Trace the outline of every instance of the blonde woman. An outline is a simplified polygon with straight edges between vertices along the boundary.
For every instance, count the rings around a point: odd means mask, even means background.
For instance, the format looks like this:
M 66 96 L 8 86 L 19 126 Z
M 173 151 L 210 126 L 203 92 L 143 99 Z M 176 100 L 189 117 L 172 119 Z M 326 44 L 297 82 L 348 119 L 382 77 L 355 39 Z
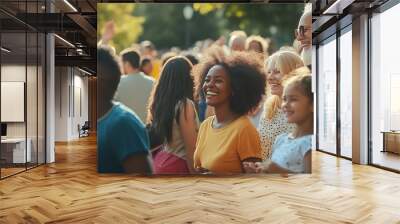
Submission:
M 264 105 L 264 110 L 258 125 L 258 131 L 259 131 L 264 160 L 270 158 L 272 153 L 272 145 L 278 135 L 291 132 L 293 130 L 294 126 L 288 123 L 284 114 L 281 108 L 283 89 L 283 82 L 297 73 L 298 72 L 292 72 L 297 69 L 307 69 L 304 64 L 300 56 L 294 52 L 288 51 L 278 51 L 270 56 L 266 61 L 267 83 L 267 98 Z

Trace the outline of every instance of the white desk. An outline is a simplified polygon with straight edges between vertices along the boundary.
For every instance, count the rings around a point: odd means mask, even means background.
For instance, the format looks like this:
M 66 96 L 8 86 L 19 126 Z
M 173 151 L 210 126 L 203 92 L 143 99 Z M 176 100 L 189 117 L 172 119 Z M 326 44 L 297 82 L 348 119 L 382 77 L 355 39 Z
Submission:
M 6 151 L 12 150 L 12 163 L 20 163 L 31 162 L 31 148 L 32 142 L 30 138 L 27 138 L 27 143 L 28 141 L 27 147 L 25 147 L 25 143 L 25 138 L 7 138 L 5 139 L 1 139 L 2 151 L 2 153 Z M 26 152 L 25 149 L 25 148 L 26 148 Z

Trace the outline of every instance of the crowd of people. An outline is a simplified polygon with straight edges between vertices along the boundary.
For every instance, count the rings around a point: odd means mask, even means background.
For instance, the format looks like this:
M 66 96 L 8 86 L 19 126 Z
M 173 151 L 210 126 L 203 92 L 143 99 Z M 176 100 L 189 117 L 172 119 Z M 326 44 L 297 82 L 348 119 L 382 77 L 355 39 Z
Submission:
M 196 43 L 194 47 L 185 51 L 174 48 L 158 57 L 158 53 L 153 43 L 145 41 L 128 48 L 117 54 L 114 48 L 109 44 L 115 31 L 112 21 L 107 24 L 98 48 L 98 171 L 102 173 L 190 174 L 271 173 L 311 173 L 311 145 L 313 130 L 313 95 L 311 85 L 311 10 L 306 8 L 299 21 L 292 46 L 284 46 L 275 52 L 271 52 L 268 40 L 260 36 L 250 35 L 241 30 L 231 32 L 227 46 L 224 36 L 215 41 L 207 40 Z

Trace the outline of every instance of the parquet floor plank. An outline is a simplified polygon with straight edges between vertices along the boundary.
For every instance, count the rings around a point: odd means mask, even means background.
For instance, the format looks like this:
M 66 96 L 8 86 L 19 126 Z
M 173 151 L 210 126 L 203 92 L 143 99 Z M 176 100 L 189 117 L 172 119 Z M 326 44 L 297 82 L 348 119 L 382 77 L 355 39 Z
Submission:
M 278 175 L 258 175 L 219 177 L 206 177 L 202 176 L 192 177 L 150 177 L 109 174 L 98 174 L 96 168 L 96 141 L 94 136 L 65 144 L 56 144 L 56 163 L 42 166 L 0 181 L 0 223 L 166 223 L 375 223 L 400 223 L 400 175 L 368 166 L 356 165 L 348 161 L 318 152 L 313 152 L 313 173 L 309 175 L 292 175 L 285 177 Z

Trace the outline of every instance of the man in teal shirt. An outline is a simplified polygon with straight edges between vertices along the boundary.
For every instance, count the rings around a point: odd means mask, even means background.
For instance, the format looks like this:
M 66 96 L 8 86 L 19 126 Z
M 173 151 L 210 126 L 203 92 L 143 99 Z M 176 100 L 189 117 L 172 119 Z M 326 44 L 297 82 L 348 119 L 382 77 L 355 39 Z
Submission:
M 152 164 L 149 149 L 149 141 L 147 132 L 144 125 L 133 111 L 122 104 L 113 102 L 112 100 L 120 80 L 121 73 L 117 62 L 109 49 L 101 47 L 97 50 L 98 56 L 97 61 L 98 73 L 97 86 L 98 117 L 98 134 L 97 138 L 98 154 L 98 172 L 103 173 L 138 173 L 145 174 L 152 173 Z

